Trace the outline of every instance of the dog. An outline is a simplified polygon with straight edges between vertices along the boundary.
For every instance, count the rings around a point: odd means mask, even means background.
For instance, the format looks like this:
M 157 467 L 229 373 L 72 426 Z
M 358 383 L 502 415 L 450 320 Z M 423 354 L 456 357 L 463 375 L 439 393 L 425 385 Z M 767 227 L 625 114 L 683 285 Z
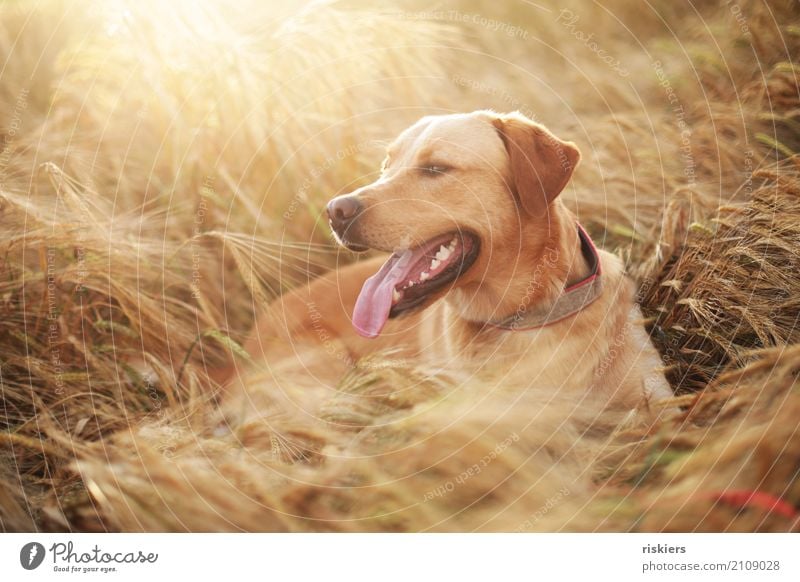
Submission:
M 301 360 L 304 372 L 335 377 L 369 354 L 387 352 L 442 368 L 478 373 L 488 367 L 524 374 L 524 385 L 530 389 L 553 392 L 599 411 L 609 408 L 652 414 L 652 402 L 673 396 L 661 370 L 662 363 L 643 326 L 633 283 L 626 275 L 620 258 L 598 248 L 559 198 L 581 159 L 579 148 L 517 112 L 505 114 L 486 111 L 425 117 L 404 131 L 390 146 L 377 181 L 334 199 L 327 206 L 328 219 L 337 242 L 353 252 L 378 251 L 388 254 L 335 270 L 276 299 L 258 323 L 245 347 L 254 359 L 275 361 L 288 353 Z M 317 346 L 313 362 L 304 355 L 307 346 Z M 314 394 L 301 406 L 313 406 Z

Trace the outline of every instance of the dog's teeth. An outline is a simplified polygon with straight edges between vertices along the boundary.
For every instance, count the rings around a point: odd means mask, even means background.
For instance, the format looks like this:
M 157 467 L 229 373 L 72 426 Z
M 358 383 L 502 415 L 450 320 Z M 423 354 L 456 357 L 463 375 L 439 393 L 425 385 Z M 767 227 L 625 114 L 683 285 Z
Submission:
M 439 260 L 435 259 L 433 259 L 430 264 L 430 268 L 433 270 L 437 269 L 440 265 L 441 263 Z
M 429 273 L 424 271 L 420 275 L 420 282 L 423 282 L 429 279 L 430 278 L 430 274 Z
M 457 237 L 454 236 L 450 243 L 449 244 L 448 248 L 449 248 L 451 252 L 454 250 L 457 244 Z
M 435 258 L 441 261 L 446 260 L 452 254 L 452 250 L 448 247 L 441 245 L 439 251 L 436 252 Z
M 407 286 L 407 288 L 413 287 L 415 283 L 413 282 L 415 281 L 410 281 Z
M 392 299 L 394 303 L 396 303 L 400 301 L 401 295 L 399 291 L 395 288 L 392 292 Z

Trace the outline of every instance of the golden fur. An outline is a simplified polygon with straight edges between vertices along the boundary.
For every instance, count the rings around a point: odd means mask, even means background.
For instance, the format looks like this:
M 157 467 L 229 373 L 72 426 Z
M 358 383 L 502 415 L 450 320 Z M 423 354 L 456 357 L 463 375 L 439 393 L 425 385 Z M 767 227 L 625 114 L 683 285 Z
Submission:
M 385 257 L 367 260 L 329 273 L 275 301 L 258 324 L 246 347 L 252 356 L 270 366 L 312 375 L 318 387 L 333 386 L 356 361 L 372 353 L 390 351 L 396 356 L 473 375 L 499 366 L 506 370 L 504 382 L 525 388 L 528 399 L 557 394 L 569 403 L 563 415 L 600 413 L 603 409 L 646 410 L 653 399 L 672 395 L 659 369 L 661 363 L 642 326 L 633 287 L 617 257 L 599 250 L 605 286 L 599 299 L 572 317 L 533 331 L 511 331 L 484 326 L 485 322 L 512 314 L 521 306 L 549 306 L 568 284 L 585 276 L 589 270 L 580 248 L 575 219 L 558 198 L 579 160 L 578 149 L 520 114 L 498 115 L 485 110 L 467 114 L 425 117 L 402 133 L 391 145 L 379 180 L 352 193 L 365 208 L 350 233 L 351 243 L 385 251 L 414 246 L 458 228 L 478 233 L 482 249 L 474 265 L 448 287 L 428 297 L 423 309 L 390 320 L 378 339 L 363 339 L 354 332 L 351 321 L 355 300 L 366 278 L 378 270 Z M 310 390 L 286 405 L 313 413 L 319 392 Z M 430 165 L 452 168 L 447 176 L 431 180 L 420 176 L 419 168 Z M 286 356 L 293 356 L 295 363 L 286 365 Z

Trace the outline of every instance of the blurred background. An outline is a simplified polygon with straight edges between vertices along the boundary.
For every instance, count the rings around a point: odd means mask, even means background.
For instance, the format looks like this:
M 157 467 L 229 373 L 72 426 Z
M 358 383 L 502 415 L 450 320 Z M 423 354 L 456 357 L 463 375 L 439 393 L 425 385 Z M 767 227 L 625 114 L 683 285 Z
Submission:
M 672 384 L 684 392 L 702 388 L 730 363 L 744 364 L 744 350 L 790 343 L 797 339 L 791 313 L 765 308 L 747 332 L 708 340 L 707 327 L 719 323 L 720 311 L 692 306 L 691 317 L 705 318 L 694 336 L 688 323 L 663 307 L 682 298 L 658 294 L 684 291 L 689 278 L 660 275 L 692 237 L 714 232 L 720 208 L 746 204 L 765 181 L 756 171 L 793 167 L 792 155 L 800 149 L 800 96 L 798 89 L 800 10 L 794 0 L 513 1 L 488 3 L 469 0 L 431 2 L 152 0 L 7 0 L 0 5 L 0 378 L 3 388 L 0 514 L 3 528 L 102 528 L 103 518 L 85 513 L 88 485 L 73 467 L 103 438 L 141 422 L 204 414 L 216 407 L 217 391 L 208 373 L 228 361 L 246 362 L 240 346 L 261 306 L 282 291 L 356 257 L 334 247 L 322 211 L 327 200 L 376 178 L 386 143 L 420 116 L 484 109 L 522 112 L 580 146 L 584 159 L 564 197 L 602 246 L 623 256 L 638 282 L 648 282 L 642 297 L 663 354 L 669 340 L 691 351 L 673 357 Z

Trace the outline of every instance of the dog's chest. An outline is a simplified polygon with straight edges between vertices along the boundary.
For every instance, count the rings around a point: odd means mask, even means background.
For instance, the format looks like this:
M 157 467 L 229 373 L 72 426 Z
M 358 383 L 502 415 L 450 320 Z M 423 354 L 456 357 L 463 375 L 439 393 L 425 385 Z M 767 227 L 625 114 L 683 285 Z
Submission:
M 546 327 L 528 331 L 511 331 L 499 329 L 483 328 L 460 320 L 448 305 L 443 302 L 426 313 L 419 323 L 419 354 L 433 365 L 479 375 L 486 374 L 495 377 L 500 374 L 504 377 L 554 389 L 585 389 L 590 385 L 597 359 L 596 349 L 584 334 L 571 334 L 558 326 Z

